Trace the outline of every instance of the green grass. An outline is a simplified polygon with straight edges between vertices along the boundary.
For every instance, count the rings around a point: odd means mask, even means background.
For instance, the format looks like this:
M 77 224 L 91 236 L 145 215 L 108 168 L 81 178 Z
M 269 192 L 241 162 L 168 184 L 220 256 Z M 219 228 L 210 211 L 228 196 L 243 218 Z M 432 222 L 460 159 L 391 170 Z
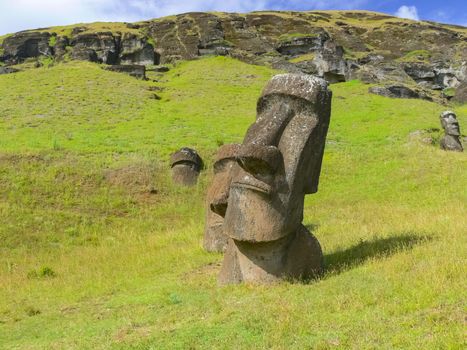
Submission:
M 313 53 L 307 53 L 309 54 L 304 54 L 297 57 L 295 57 L 289 60 L 292 63 L 298 63 L 306 61 L 310 61 L 314 59 L 315 58 L 315 54 Z
M 254 120 L 256 99 L 267 80 L 276 72 L 264 67 L 248 65 L 228 58 L 219 57 L 181 63 L 155 82 L 137 80 L 125 75 L 106 71 L 91 63 L 75 62 L 0 76 L 0 307 L 0 349 L 184 349 L 188 348 L 359 349 L 461 349 L 465 347 L 465 312 L 467 161 L 465 154 L 442 152 L 437 146 L 424 144 L 410 134 L 421 129 L 437 140 L 440 136 L 438 114 L 448 107 L 424 101 L 393 99 L 367 94 L 367 86 L 355 81 L 333 85 L 332 117 L 318 194 L 307 197 L 303 222 L 314 231 L 323 246 L 327 275 L 309 285 L 284 283 L 271 286 L 248 285 L 217 287 L 216 279 L 223 256 L 202 251 L 205 192 L 211 176 L 212 158 L 219 143 L 240 142 L 249 124 Z M 171 184 L 167 156 L 182 145 L 198 149 L 208 166 L 196 187 L 187 190 Z M 462 129 L 467 123 L 467 105 L 455 107 Z M 161 100 L 152 99 L 151 86 L 162 86 Z
M 279 36 L 278 40 L 281 42 L 286 42 L 298 39 L 307 38 L 314 38 L 318 36 L 317 34 L 311 33 L 306 34 L 302 33 L 286 33 L 288 34 L 283 34 Z
M 429 51 L 425 50 L 416 50 L 408 52 L 405 56 L 404 56 L 397 60 L 397 61 L 404 62 L 427 62 L 431 58 L 431 54 Z

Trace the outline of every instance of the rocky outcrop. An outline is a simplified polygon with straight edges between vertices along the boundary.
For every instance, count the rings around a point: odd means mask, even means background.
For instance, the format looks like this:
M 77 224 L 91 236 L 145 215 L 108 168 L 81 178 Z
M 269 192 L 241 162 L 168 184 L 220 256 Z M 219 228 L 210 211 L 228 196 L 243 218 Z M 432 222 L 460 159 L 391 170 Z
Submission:
M 53 53 L 53 49 L 49 46 L 49 42 L 52 36 L 50 33 L 44 32 L 41 33 L 37 32 L 20 32 L 8 37 L 4 40 L 2 45 L 4 53 L 3 54 L 3 61 L 13 64 L 18 63 L 27 58 L 38 57 L 42 55 L 47 56 L 51 56 Z
M 5 74 L 9 74 L 18 72 L 19 70 L 14 68 L 8 67 L 0 66 L 0 75 Z
M 120 38 L 119 36 L 115 36 L 110 32 L 101 32 L 99 33 L 85 33 L 76 35 L 71 42 L 73 49 L 72 54 L 72 58 L 78 60 L 87 60 L 95 62 L 110 64 L 117 64 L 119 54 Z
M 301 12 L 286 11 L 282 12 L 255 12 L 247 14 L 223 13 L 188 13 L 134 24 L 128 23 L 117 31 L 93 31 L 91 26 L 82 25 L 72 28 L 67 37 L 52 28 L 19 33 L 6 38 L 3 43 L 3 61 L 10 63 L 20 62 L 26 58 L 44 55 L 54 55 L 56 59 L 61 59 L 70 53 L 71 58 L 109 64 L 131 64 L 146 65 L 171 63 L 178 60 L 188 60 L 207 55 L 228 55 L 248 63 L 269 65 L 289 72 L 315 74 L 332 83 L 353 79 L 360 79 L 368 83 L 389 83 L 393 85 L 417 85 L 433 95 L 441 95 L 440 90 L 458 88 L 467 78 L 467 28 L 428 22 L 407 20 L 365 11 Z
M 406 86 L 402 85 L 389 85 L 384 87 L 378 86 L 370 87 L 368 91 L 373 94 L 375 94 L 387 97 L 398 98 L 421 98 L 430 100 L 430 97 L 422 93 L 416 91 Z
M 125 73 L 136 78 L 145 80 L 146 79 L 146 75 L 145 74 L 146 70 L 144 65 L 111 65 L 105 67 L 106 70 L 123 73 Z
M 129 33 L 125 33 L 122 37 L 119 57 L 120 59 L 120 64 L 129 64 L 148 65 L 157 64 L 154 48 L 151 44 L 148 43 L 146 38 L 142 38 L 134 34 Z
M 460 103 L 467 103 L 467 82 L 464 82 L 456 89 L 454 97 L 453 96 L 453 101 Z
M 426 88 L 436 90 L 441 90 L 447 88 L 457 88 L 460 84 L 461 74 L 460 69 L 454 69 L 450 67 L 443 67 L 442 64 L 436 65 L 432 65 L 420 63 L 408 63 L 403 66 L 405 72 L 419 85 Z
M 127 64 L 150 65 L 158 62 L 154 48 L 148 41 L 149 39 L 139 35 L 127 33 L 120 35 L 120 33 L 104 32 L 89 33 L 86 27 L 75 27 L 71 33 L 71 38 L 64 36 L 58 36 L 54 33 L 42 32 L 31 32 L 19 33 L 6 38 L 3 44 L 3 56 L 2 61 L 12 64 L 20 63 L 28 58 L 37 58 L 41 56 L 53 56 L 58 60 L 62 60 L 69 51 L 72 59 L 88 61 L 109 64 Z

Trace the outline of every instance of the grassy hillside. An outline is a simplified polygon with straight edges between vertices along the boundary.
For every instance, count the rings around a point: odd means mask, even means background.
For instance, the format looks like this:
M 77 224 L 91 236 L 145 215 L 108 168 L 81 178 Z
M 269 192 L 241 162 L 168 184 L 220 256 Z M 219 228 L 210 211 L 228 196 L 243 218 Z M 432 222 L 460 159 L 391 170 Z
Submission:
M 256 100 L 263 86 L 276 71 L 220 57 L 181 63 L 164 76 L 151 76 L 160 81 L 140 81 L 121 74 L 105 71 L 93 64 L 75 62 L 0 76 L 0 285 L 0 349 L 184 349 L 188 348 L 361 349 L 464 349 L 467 200 L 466 154 L 444 152 L 419 140 L 424 137 L 440 138 L 438 114 L 448 107 L 420 100 L 396 100 L 367 94 L 368 86 L 355 81 L 333 85 L 332 115 L 319 192 L 307 197 L 304 222 L 321 241 L 325 255 L 326 276 L 310 285 L 284 283 L 271 286 L 248 285 L 217 287 L 216 280 L 223 256 L 202 251 L 205 191 L 211 176 L 212 157 L 220 143 L 240 142 L 249 124 L 254 120 Z M 170 184 L 167 156 L 181 146 L 195 147 L 209 166 L 194 189 L 183 189 Z M 467 105 L 455 107 L 463 131 L 467 126 Z

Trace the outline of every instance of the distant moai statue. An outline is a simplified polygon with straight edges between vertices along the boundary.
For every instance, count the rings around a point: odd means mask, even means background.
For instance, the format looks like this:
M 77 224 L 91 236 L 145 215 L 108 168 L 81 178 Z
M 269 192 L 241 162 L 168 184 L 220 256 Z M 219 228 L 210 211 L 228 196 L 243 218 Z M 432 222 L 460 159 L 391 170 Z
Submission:
M 225 213 L 227 208 L 227 204 L 232 176 L 237 166 L 236 159 L 240 145 L 236 144 L 228 144 L 220 147 L 217 153 L 214 165 L 214 174 L 212 182 L 207 192 L 206 205 L 206 215 L 204 241 L 203 245 L 206 250 L 212 252 L 221 252 L 225 251 L 228 239 L 223 230 L 223 225 Z
M 203 162 L 201 158 L 198 153 L 194 150 L 190 148 L 184 147 L 179 150 L 171 155 L 172 178 L 175 183 L 187 186 L 192 186 L 196 184 L 200 172 L 203 167 Z
M 227 206 L 212 207 L 221 217 L 225 210 L 224 234 L 228 236 L 228 242 L 219 279 L 220 284 L 248 282 L 259 283 L 268 283 L 284 279 L 309 279 L 321 274 L 323 270 L 323 256 L 319 242 L 302 224 L 305 195 L 317 192 L 326 136 L 330 120 L 331 94 L 327 87 L 325 80 L 305 74 L 281 74 L 271 78 L 258 101 L 256 121 L 249 128 L 236 156 L 238 165 L 233 169 Z
M 441 139 L 440 144 L 441 149 L 450 151 L 454 151 L 463 152 L 463 147 L 460 138 L 461 134 L 459 124 L 456 117 L 455 113 L 451 111 L 446 111 L 441 113 L 440 117 L 440 121 L 445 133 L 444 137 Z

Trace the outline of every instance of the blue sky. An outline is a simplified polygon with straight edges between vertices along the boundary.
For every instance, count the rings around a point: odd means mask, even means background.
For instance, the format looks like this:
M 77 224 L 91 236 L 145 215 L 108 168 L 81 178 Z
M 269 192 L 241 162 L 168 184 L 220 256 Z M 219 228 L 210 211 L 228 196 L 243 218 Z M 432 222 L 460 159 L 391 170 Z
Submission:
M 245 12 L 256 10 L 290 10 L 361 9 L 382 12 L 407 18 L 427 20 L 456 24 L 467 26 L 467 0 L 384 0 L 378 1 L 360 0 L 221 0 L 96 0 L 0 0 L 0 35 L 21 30 L 40 27 L 97 21 L 134 21 L 193 11 L 210 11 Z

